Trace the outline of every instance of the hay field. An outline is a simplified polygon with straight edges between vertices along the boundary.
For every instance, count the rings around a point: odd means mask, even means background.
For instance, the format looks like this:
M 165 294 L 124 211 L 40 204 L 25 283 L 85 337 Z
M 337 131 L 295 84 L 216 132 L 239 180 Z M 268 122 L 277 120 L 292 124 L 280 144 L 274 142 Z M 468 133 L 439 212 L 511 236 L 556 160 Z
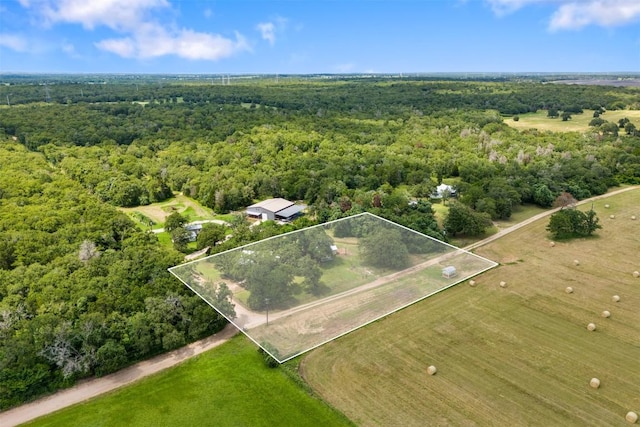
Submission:
M 528 113 L 519 115 L 519 121 L 514 121 L 512 117 L 504 119 L 504 123 L 514 128 L 522 130 L 531 129 L 546 130 L 556 132 L 584 132 L 594 128 L 589 128 L 589 123 L 593 118 L 593 110 L 586 110 L 581 114 L 572 114 L 572 118 L 567 121 L 562 121 L 561 117 L 555 118 L 548 118 L 546 110 L 541 110 L 535 113 Z M 640 128 L 640 110 L 610 110 L 599 116 L 604 120 L 618 124 L 619 119 L 627 118 L 638 128 Z M 625 129 L 619 129 L 619 135 L 626 135 Z
M 595 202 L 594 206 L 603 226 L 595 238 L 558 242 L 551 248 L 545 228 L 549 219 L 543 219 L 477 250 L 478 254 L 500 262 L 502 266 L 476 277 L 476 287 L 461 284 L 317 349 L 304 358 L 301 364 L 302 374 L 314 390 L 358 425 L 564 425 L 625 425 L 624 417 L 629 410 L 640 411 L 640 278 L 633 277 L 632 272 L 640 269 L 640 189 Z M 590 388 L 589 383 L 594 376 L 601 380 L 600 389 Z M 439 371 L 433 377 L 427 374 L 428 365 L 435 365 Z M 596 332 L 586 329 L 589 322 L 597 324 Z M 603 310 L 611 311 L 611 318 L 600 317 Z M 620 302 L 612 302 L 612 295 L 620 295 Z M 574 287 L 572 295 L 565 292 L 566 286 Z M 508 283 L 504 289 L 499 286 L 500 280 Z

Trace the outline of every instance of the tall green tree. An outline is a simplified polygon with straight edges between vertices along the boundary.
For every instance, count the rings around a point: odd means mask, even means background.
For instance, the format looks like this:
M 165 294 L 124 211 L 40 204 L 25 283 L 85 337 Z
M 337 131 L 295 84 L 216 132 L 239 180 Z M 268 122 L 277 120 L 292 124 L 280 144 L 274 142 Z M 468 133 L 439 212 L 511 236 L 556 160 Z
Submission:
M 220 224 L 211 223 L 207 223 L 203 225 L 196 239 L 197 245 L 198 250 L 202 249 L 206 247 L 213 247 L 220 242 L 224 240 L 226 233 L 226 227 Z
M 187 223 L 187 219 L 182 216 L 179 212 L 173 212 L 166 218 L 164 226 L 165 231 L 171 232 L 176 229 L 183 226 Z
M 385 268 L 399 270 L 408 267 L 410 262 L 408 249 L 403 241 L 401 233 L 395 229 L 386 228 L 374 230 L 368 235 L 360 239 L 360 243 L 359 250 L 365 262 L 370 265 L 381 268 Z
M 559 239 L 575 237 L 584 237 L 592 235 L 596 230 L 601 228 L 598 218 L 594 210 L 587 211 L 586 213 L 574 208 L 566 208 L 558 211 L 551 215 L 547 229 L 555 238 Z
M 489 215 L 485 213 L 479 213 L 467 206 L 459 202 L 452 202 L 449 207 L 449 211 L 446 216 L 443 224 L 447 234 L 454 236 L 460 234 L 471 236 L 481 234 L 484 232 L 487 227 L 491 225 L 491 220 Z

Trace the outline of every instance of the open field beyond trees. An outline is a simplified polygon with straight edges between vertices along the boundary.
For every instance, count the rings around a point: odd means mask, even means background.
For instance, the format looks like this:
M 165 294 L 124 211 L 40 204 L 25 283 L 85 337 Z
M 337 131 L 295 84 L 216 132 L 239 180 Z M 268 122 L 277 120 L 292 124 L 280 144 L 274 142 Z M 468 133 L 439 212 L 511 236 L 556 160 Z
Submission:
M 593 110 L 586 110 L 581 114 L 571 114 L 571 119 L 564 121 L 559 117 L 555 118 L 548 118 L 546 110 L 541 110 L 534 113 L 519 114 L 519 121 L 514 121 L 513 117 L 504 119 L 504 123 L 516 129 L 524 130 L 534 128 L 539 130 L 543 130 L 557 132 L 585 132 L 592 128 L 588 125 L 593 118 Z M 640 127 L 640 110 L 610 110 L 600 116 L 604 120 L 618 124 L 619 119 L 628 118 L 636 127 Z M 625 134 L 624 129 L 618 129 L 621 135 Z
M 640 221 L 629 219 L 633 214 L 640 218 L 640 191 L 636 190 L 596 202 L 594 206 L 603 227 L 595 238 L 558 242 L 552 248 L 545 229 L 549 220 L 543 219 L 479 249 L 478 254 L 501 262 L 501 266 L 476 278 L 477 286 L 459 285 L 309 353 L 302 363 L 303 376 L 318 393 L 358 425 L 456 425 L 474 423 L 481 425 L 621 425 L 628 410 L 640 411 L 640 385 L 637 381 L 640 364 L 639 328 L 640 322 L 640 279 L 631 274 L 639 269 Z M 595 377 L 602 381 L 599 389 L 590 388 L 589 381 Z M 437 374 L 429 377 L 427 369 L 431 364 L 438 368 Z M 595 332 L 586 329 L 590 321 L 597 325 Z M 600 317 L 604 309 L 610 311 L 611 318 Z M 612 302 L 612 295 L 620 295 L 620 302 Z M 565 293 L 566 286 L 573 287 L 574 293 Z
M 118 208 L 122 211 L 128 214 L 135 221 L 140 223 L 137 213 L 141 214 L 150 219 L 156 224 L 163 224 L 168 216 L 174 212 L 178 212 L 189 221 L 214 219 L 214 216 L 210 209 L 204 207 L 199 203 L 181 194 L 176 194 L 174 197 L 165 201 L 143 206 L 139 206 L 132 208 Z

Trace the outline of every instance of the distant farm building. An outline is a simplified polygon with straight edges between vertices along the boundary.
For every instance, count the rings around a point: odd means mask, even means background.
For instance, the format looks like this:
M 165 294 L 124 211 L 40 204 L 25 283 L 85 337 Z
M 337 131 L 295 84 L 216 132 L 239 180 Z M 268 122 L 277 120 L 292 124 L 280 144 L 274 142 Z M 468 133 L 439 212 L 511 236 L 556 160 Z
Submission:
M 268 199 L 252 205 L 247 208 L 246 212 L 249 217 L 258 218 L 264 220 L 270 220 L 291 221 L 301 214 L 306 207 L 305 205 L 296 205 L 295 203 L 282 198 L 276 198 L 272 199 Z
M 452 278 L 456 276 L 457 276 L 457 271 L 455 267 L 453 266 L 448 266 L 442 269 L 442 276 L 445 278 Z
M 183 227 L 189 232 L 189 240 L 192 242 L 196 241 L 198 234 L 201 232 L 202 228 L 202 224 L 200 223 L 190 223 L 192 224 L 187 224 Z
M 438 199 L 446 198 L 451 197 L 457 197 L 457 193 L 453 186 L 449 185 L 443 183 L 437 186 L 435 191 L 431 196 L 431 198 Z

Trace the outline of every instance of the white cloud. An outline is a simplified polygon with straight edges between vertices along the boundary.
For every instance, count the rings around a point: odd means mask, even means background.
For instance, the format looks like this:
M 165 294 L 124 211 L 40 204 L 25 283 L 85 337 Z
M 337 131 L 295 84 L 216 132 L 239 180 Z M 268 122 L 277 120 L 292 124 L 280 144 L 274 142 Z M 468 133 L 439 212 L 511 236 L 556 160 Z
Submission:
M 0 47 L 5 47 L 18 52 L 25 52 L 29 50 L 28 43 L 26 39 L 20 36 L 12 34 L 4 34 L 0 33 Z
M 604 27 L 611 27 L 624 25 L 636 21 L 640 18 L 640 1 L 636 0 L 600 0 L 602 1 L 576 2 L 572 2 L 561 6 L 553 15 L 549 24 L 550 30 L 571 29 L 578 29 L 588 25 L 596 25 Z
M 122 38 L 120 39 L 108 39 L 95 43 L 96 47 L 102 50 L 104 50 L 125 58 L 135 58 L 137 50 L 135 43 L 131 38 Z
M 590 25 L 595 25 L 603 27 L 611 27 L 629 24 L 640 20 L 640 0 L 635 0 L 485 0 L 496 14 L 501 16 L 515 11 L 529 5 L 539 4 L 558 5 L 557 9 L 551 17 L 548 28 L 552 31 L 566 29 L 578 29 Z
M 104 40 L 95 44 L 98 48 L 126 58 L 137 58 L 146 59 L 169 55 L 175 55 L 182 58 L 193 60 L 217 60 L 231 56 L 240 51 L 248 51 L 250 48 L 244 37 L 240 33 L 235 33 L 235 40 L 229 39 L 216 34 L 203 33 L 185 29 L 175 32 L 169 33 L 161 26 L 147 25 L 131 37 Z
M 74 23 L 82 25 L 85 29 L 93 29 L 100 26 L 105 26 L 117 30 L 133 30 L 138 23 L 143 22 L 150 11 L 171 7 L 167 0 L 96 0 L 92 1 L 82 0 L 20 0 L 23 6 L 33 9 L 48 25 L 59 23 Z
M 23 6 L 31 8 L 50 25 L 60 23 L 79 24 L 90 30 L 99 27 L 108 27 L 123 36 L 106 39 L 93 44 L 98 48 L 126 58 L 138 58 L 143 59 L 171 55 L 193 60 L 218 60 L 243 51 L 249 51 L 250 47 L 243 36 L 236 32 L 235 39 L 212 33 L 198 32 L 191 29 L 178 29 L 172 23 L 166 24 L 160 23 L 153 14 L 172 8 L 167 0 L 19 0 Z
M 264 23 L 259 23 L 255 28 L 260 32 L 263 39 L 269 41 L 270 45 L 274 45 L 275 41 L 275 25 L 271 22 Z
M 284 33 L 287 28 L 288 19 L 280 16 L 276 16 L 275 18 L 267 22 L 262 22 L 257 24 L 256 28 L 260 33 L 263 39 L 268 41 L 270 45 L 274 45 L 276 41 L 276 36 Z
M 553 0 L 485 0 L 491 7 L 494 12 L 498 15 L 503 15 L 511 13 L 529 4 L 542 3 L 547 3 L 555 1 Z

